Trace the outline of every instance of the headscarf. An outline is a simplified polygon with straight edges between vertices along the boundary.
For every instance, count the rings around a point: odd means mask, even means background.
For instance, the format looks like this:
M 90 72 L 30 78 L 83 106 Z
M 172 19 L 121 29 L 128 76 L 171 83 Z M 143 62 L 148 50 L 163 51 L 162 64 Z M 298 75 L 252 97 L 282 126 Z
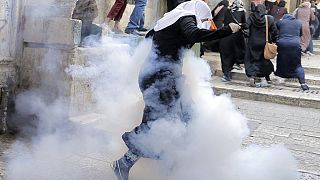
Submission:
M 309 2 L 304 2 L 302 3 L 301 3 L 299 7 L 306 7 L 311 8 L 311 3 Z
M 265 27 L 265 21 L 266 9 L 265 5 L 261 4 L 257 4 L 259 5 L 255 6 L 252 12 L 249 17 L 253 25 L 257 27 Z
M 234 0 L 231 6 L 230 7 L 230 8 L 232 12 L 239 11 L 245 11 L 244 6 L 244 4 L 242 0 Z
M 173 24 L 182 17 L 186 16 L 193 15 L 196 17 L 197 23 L 197 27 L 200 28 L 202 27 L 202 21 L 200 20 L 207 19 L 212 19 L 212 17 L 211 12 L 209 7 L 206 3 L 201 0 L 194 0 L 182 3 L 176 7 L 176 8 L 169 12 L 164 14 L 164 17 L 157 21 L 157 23 L 154 28 L 155 31 L 159 31 Z
M 284 20 L 292 20 L 296 19 L 293 15 L 289 14 L 285 14 L 282 18 Z
M 216 16 L 224 6 L 225 7 L 227 8 L 229 5 L 229 1 L 227 0 L 223 0 L 219 2 L 214 8 L 211 12 L 212 14 L 212 16 Z
M 286 3 L 284 0 L 280 0 L 279 4 L 278 2 L 278 7 L 285 7 Z

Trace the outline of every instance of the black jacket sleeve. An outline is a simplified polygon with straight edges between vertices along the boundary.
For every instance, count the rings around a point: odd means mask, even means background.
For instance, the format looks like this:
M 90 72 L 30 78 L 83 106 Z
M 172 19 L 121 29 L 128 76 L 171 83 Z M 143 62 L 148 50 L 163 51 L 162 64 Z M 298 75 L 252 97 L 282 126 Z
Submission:
M 186 16 L 181 18 L 180 19 L 180 27 L 182 32 L 191 43 L 205 42 L 222 38 L 232 34 L 232 31 L 230 27 L 229 26 L 225 26 L 216 30 L 212 30 L 200 29 L 197 27 L 197 23 L 195 17 L 193 16 Z
M 268 21 L 270 22 L 269 29 L 269 34 L 271 38 L 271 42 L 276 43 L 278 36 L 278 30 L 277 28 L 274 20 L 273 17 L 268 16 Z

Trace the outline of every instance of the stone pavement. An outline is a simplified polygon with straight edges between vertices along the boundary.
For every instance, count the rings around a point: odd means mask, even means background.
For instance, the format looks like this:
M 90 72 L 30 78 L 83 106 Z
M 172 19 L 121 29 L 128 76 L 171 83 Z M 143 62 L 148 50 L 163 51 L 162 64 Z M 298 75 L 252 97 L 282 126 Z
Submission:
M 292 152 L 299 162 L 299 171 L 301 174 L 301 180 L 320 180 L 320 111 L 316 109 L 296 107 L 271 103 L 233 98 L 233 100 L 240 112 L 241 112 L 249 119 L 248 123 L 251 133 L 251 134 L 243 143 L 245 146 L 251 144 L 257 144 L 267 146 L 274 144 L 284 144 Z
M 251 133 L 249 137 L 243 141 L 243 145 L 256 144 L 266 146 L 273 144 L 285 144 L 295 156 L 299 163 L 299 171 L 301 174 L 300 180 L 320 180 L 320 111 L 317 109 L 296 107 L 292 106 L 256 101 L 233 98 L 233 101 L 240 112 L 242 112 L 248 119 L 248 123 Z M 14 137 L 7 135 L 0 135 L 0 180 L 3 180 L 5 161 L 3 154 L 8 151 L 9 146 L 14 142 Z M 78 156 L 79 161 L 78 165 L 84 164 L 84 168 L 88 168 L 88 162 L 96 164 L 101 164 L 100 161 Z

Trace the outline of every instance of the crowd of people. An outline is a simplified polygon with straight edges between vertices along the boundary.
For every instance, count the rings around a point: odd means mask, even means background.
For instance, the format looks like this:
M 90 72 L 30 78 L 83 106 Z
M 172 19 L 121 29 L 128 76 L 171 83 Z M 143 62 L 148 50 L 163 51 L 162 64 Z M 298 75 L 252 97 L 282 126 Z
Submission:
M 223 75 L 222 81 L 231 81 L 231 70 L 243 68 L 240 64 L 244 64 L 245 72 L 250 80 L 250 86 L 261 87 L 271 83 L 270 74 L 274 72 L 274 66 L 270 59 L 266 59 L 264 52 L 266 42 L 275 43 L 278 47 L 277 62 L 275 75 L 284 78 L 298 78 L 303 90 L 309 89 L 305 82 L 305 74 L 301 62 L 302 53 L 312 55 L 312 37 L 316 39 L 319 32 L 318 11 L 314 3 L 309 0 L 303 0 L 302 4 L 295 10 L 293 14 L 289 14 L 285 6 L 285 1 L 281 0 L 261 2 L 261 0 L 252 0 L 250 13 L 248 18 L 242 0 L 234 0 L 230 5 L 228 0 L 224 0 L 211 10 L 207 4 L 207 0 L 191 0 L 183 2 L 185 0 L 168 0 L 168 13 L 156 22 L 156 26 L 147 33 L 146 38 L 151 38 L 153 42 L 152 51 L 140 70 L 139 77 L 139 87 L 142 93 L 145 105 L 141 124 L 129 132 L 123 133 L 122 138 L 128 148 L 127 152 L 117 160 L 112 163 L 112 168 L 118 180 L 128 180 L 130 170 L 140 158 L 148 158 L 159 159 L 162 155 L 152 151 L 149 147 L 139 144 L 137 140 L 141 134 L 146 134 L 150 129 L 150 123 L 167 119 L 171 117 L 176 117 L 187 124 L 190 119 L 189 113 L 181 100 L 182 70 L 182 49 L 189 49 L 196 43 L 204 43 L 203 48 L 220 52 Z M 130 34 L 139 35 L 144 29 L 144 9 L 148 0 L 136 0 L 134 9 L 131 15 L 130 20 L 124 32 Z M 78 0 L 76 8 L 73 16 L 83 21 L 83 33 L 89 33 L 93 20 L 96 16 L 96 2 L 85 6 L 79 2 L 90 2 L 95 0 Z M 116 0 L 106 18 L 105 23 L 115 22 L 112 30 L 117 33 L 122 33 L 119 23 L 126 7 L 127 0 Z M 84 14 L 79 13 L 82 9 L 87 9 Z M 85 18 L 90 19 L 86 24 Z
M 223 74 L 222 80 L 227 82 L 232 80 L 231 73 L 232 70 L 245 68 L 246 75 L 250 78 L 250 86 L 261 87 L 267 86 L 271 83 L 270 74 L 274 72 L 278 76 L 284 78 L 298 78 L 303 90 L 309 90 L 308 86 L 305 84 L 304 71 L 301 65 L 301 56 L 313 55 L 313 43 L 312 39 L 318 39 L 320 29 L 319 27 L 320 5 L 311 0 L 303 0 L 301 4 L 296 8 L 292 14 L 288 14 L 285 0 L 269 0 L 264 2 L 257 0 L 252 0 L 249 16 L 247 18 L 243 0 L 235 0 L 231 3 L 227 0 L 221 0 L 211 11 L 212 19 L 216 27 L 219 29 L 232 23 L 238 24 L 242 27 L 240 31 L 224 38 L 205 41 L 202 46 L 202 50 L 208 50 L 220 52 L 222 70 Z M 121 31 L 120 22 L 127 5 L 127 0 L 116 0 L 105 18 L 105 23 L 109 28 L 112 20 L 114 23 L 112 30 L 115 33 L 124 33 L 136 35 L 143 35 L 143 31 L 149 31 L 144 27 L 145 9 L 148 0 L 134 0 L 135 5 L 130 17 L 129 21 L 124 31 Z M 96 34 L 97 36 L 101 35 L 101 29 L 92 23 L 94 18 L 97 17 L 97 6 L 95 0 L 78 0 L 73 14 L 73 18 L 82 20 L 82 39 L 89 35 Z M 264 49 L 266 41 L 278 44 L 277 64 L 275 71 L 272 61 L 264 58 Z M 180 4 L 191 0 L 167 0 L 167 8 L 170 13 L 175 8 Z M 268 22 L 268 28 L 265 27 Z M 265 36 L 268 32 L 268 37 Z
M 284 0 L 277 0 L 273 2 L 269 1 L 262 2 L 258 1 L 252 1 L 251 6 L 251 11 L 247 19 L 245 14 L 244 3 L 240 0 L 234 0 L 230 6 L 228 0 L 223 0 L 216 5 L 212 11 L 213 20 L 218 28 L 225 26 L 232 22 L 241 25 L 242 29 L 237 33 L 219 40 L 204 43 L 202 49 L 220 52 L 221 64 L 223 75 L 222 80 L 226 82 L 231 81 L 231 70 L 236 69 L 240 70 L 243 67 L 239 64 L 244 64 L 246 74 L 249 78 L 250 86 L 257 87 L 262 87 L 267 86 L 272 83 L 270 77 L 271 73 L 275 72 L 274 74 L 282 78 L 298 78 L 300 85 L 303 90 L 308 90 L 309 88 L 306 84 L 304 70 L 301 64 L 301 56 L 309 55 L 313 57 L 313 44 L 312 39 L 318 39 L 319 33 L 319 10 L 315 1 L 304 0 L 292 14 L 289 14 L 285 7 L 286 3 Z M 278 53 L 276 57 L 276 71 L 271 60 L 264 57 L 264 50 L 266 42 L 275 43 L 278 47 Z

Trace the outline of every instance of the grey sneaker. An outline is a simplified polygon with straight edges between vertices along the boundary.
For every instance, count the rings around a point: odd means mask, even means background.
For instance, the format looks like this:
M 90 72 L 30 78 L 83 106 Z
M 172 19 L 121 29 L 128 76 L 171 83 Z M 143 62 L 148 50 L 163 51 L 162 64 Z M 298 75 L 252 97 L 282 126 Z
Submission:
M 230 82 L 231 81 L 230 77 L 229 77 L 225 75 L 222 75 L 224 76 L 220 79 L 224 82 Z
M 305 84 L 301 84 L 301 89 L 304 91 L 309 90 L 309 87 Z
M 130 167 L 126 164 L 126 161 L 125 163 L 122 157 L 120 160 L 115 161 L 111 164 L 111 168 L 112 168 L 114 172 L 117 177 L 118 180 L 128 180 Z

